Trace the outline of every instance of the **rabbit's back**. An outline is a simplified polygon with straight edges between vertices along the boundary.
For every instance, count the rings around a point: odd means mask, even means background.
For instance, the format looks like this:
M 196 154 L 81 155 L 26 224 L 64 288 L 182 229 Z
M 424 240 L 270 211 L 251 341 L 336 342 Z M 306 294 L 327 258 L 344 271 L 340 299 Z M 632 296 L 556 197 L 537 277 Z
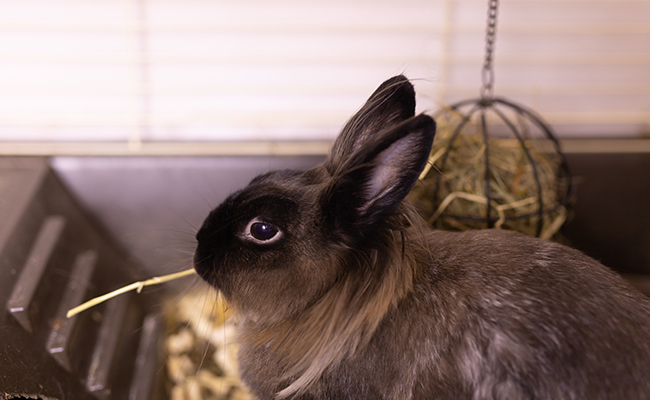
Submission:
M 597 262 L 572 249 L 512 232 L 491 230 L 456 233 L 435 231 L 428 234 L 427 262 L 416 281 L 413 291 L 385 321 L 385 341 L 401 336 L 390 331 L 398 327 L 404 336 L 400 351 L 418 361 L 413 386 L 414 398 L 462 398 L 464 392 L 472 399 L 639 399 L 650 398 L 650 300 L 633 289 L 620 277 Z

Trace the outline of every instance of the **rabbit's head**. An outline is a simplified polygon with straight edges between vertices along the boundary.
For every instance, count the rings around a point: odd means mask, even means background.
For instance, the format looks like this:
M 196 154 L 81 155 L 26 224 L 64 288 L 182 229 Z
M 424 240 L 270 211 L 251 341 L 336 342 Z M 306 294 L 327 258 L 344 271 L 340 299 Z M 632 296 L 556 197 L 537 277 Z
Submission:
M 435 122 L 426 115 L 414 116 L 415 98 L 413 87 L 405 77 L 397 76 L 383 83 L 345 126 L 324 163 L 306 171 L 283 170 L 267 173 L 253 179 L 247 187 L 231 195 L 208 216 L 197 234 L 198 245 L 195 255 L 195 267 L 202 278 L 220 290 L 236 311 L 258 321 L 274 322 L 289 318 L 312 306 L 336 285 L 352 275 L 366 276 L 380 272 L 364 271 L 372 258 L 381 261 L 383 250 L 400 240 L 394 233 L 405 221 L 402 202 L 417 180 L 427 161 L 435 132 Z M 373 285 L 364 279 L 355 278 L 359 285 Z

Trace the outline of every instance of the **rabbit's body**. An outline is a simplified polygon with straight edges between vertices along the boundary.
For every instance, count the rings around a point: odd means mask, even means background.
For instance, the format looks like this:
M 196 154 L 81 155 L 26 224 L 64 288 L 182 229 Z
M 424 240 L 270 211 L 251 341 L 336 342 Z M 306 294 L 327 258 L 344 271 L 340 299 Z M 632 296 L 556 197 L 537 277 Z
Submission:
M 492 230 L 455 233 L 429 230 L 402 201 L 415 182 L 428 157 L 436 124 L 427 116 L 413 116 L 414 102 L 413 88 L 402 76 L 385 82 L 345 127 L 326 162 L 306 172 L 280 171 L 260 176 L 213 211 L 199 232 L 195 266 L 202 277 L 221 291 L 239 315 L 241 377 L 260 398 L 345 399 L 650 399 L 650 300 L 630 288 L 620 277 L 581 253 L 556 244 L 510 232 Z
M 650 399 L 650 300 L 632 290 L 614 273 L 578 252 L 559 245 L 505 231 L 479 231 L 455 233 L 437 231 L 427 234 L 430 252 L 421 252 L 423 269 L 417 273 L 411 292 L 388 311 L 367 346 L 358 353 L 337 363 L 331 372 L 327 370 L 302 398 L 335 399 L 629 399 Z M 268 342 L 262 345 L 244 341 L 241 348 L 242 376 L 262 399 L 271 398 L 292 381 L 282 378 L 278 366 L 283 364 L 268 352 Z M 243 329 L 255 331 L 259 328 L 254 322 L 246 322 Z M 297 334 L 296 343 L 305 339 Z

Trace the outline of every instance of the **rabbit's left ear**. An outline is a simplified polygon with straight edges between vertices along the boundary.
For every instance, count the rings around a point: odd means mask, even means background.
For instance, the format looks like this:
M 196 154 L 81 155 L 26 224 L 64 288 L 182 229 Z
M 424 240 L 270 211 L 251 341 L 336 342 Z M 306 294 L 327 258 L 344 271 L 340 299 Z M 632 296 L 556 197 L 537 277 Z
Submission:
M 334 143 L 325 164 L 327 170 L 334 174 L 344 161 L 368 141 L 381 131 L 392 127 L 415 115 L 415 94 L 413 86 L 403 74 L 387 80 L 381 84 L 369 98 L 363 106 L 346 124 Z
M 415 184 L 428 159 L 436 129 L 435 121 L 430 116 L 420 115 L 411 118 L 386 131 L 380 133 L 375 137 L 365 143 L 345 161 L 333 180 L 325 200 L 324 209 L 328 210 L 330 219 L 345 224 L 350 223 L 370 227 L 394 213 L 399 205 Z

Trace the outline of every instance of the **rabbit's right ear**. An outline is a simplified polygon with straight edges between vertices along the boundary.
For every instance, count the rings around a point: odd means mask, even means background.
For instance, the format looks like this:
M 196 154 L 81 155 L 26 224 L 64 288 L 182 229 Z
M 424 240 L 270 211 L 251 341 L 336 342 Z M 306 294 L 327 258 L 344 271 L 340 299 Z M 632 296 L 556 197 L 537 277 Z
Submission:
M 435 121 L 431 117 L 422 114 L 404 121 L 391 129 L 383 131 L 371 139 L 344 161 L 332 178 L 331 183 L 322 200 L 327 220 L 335 226 L 346 226 L 363 236 L 371 234 L 379 222 L 396 213 L 399 205 L 415 184 L 428 159 L 436 129 Z
M 415 115 L 415 94 L 413 86 L 403 74 L 387 80 L 379 86 L 362 107 L 346 124 L 334 143 L 325 164 L 328 171 L 333 174 L 350 155 L 356 151 L 374 135 L 379 132 L 393 127 Z

